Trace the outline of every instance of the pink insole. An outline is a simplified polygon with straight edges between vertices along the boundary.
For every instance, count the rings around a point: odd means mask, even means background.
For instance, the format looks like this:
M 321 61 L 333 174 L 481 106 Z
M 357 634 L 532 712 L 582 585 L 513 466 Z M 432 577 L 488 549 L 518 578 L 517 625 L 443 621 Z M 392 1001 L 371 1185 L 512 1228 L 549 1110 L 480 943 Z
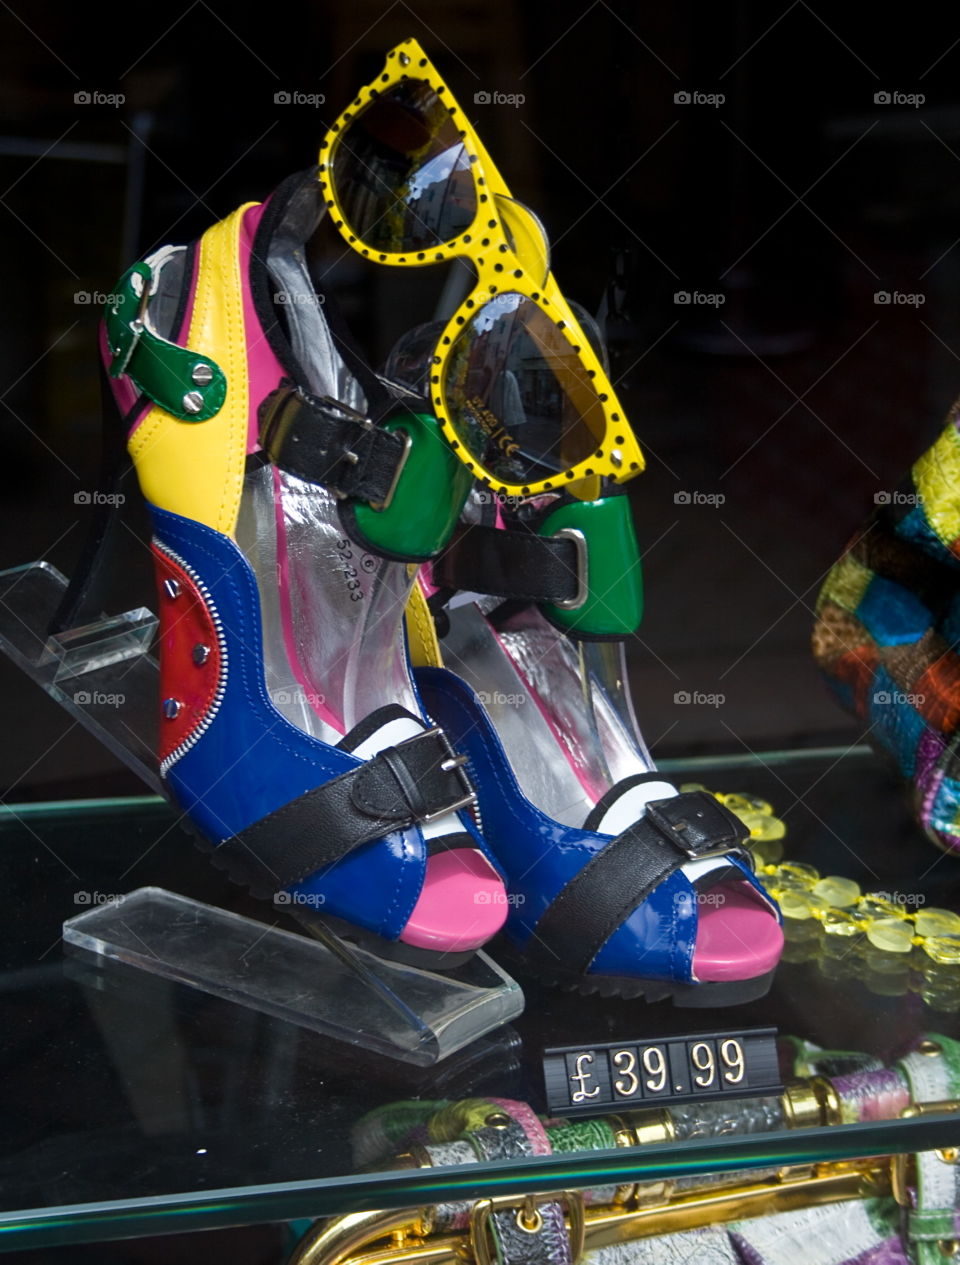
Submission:
M 463 848 L 440 852 L 428 858 L 422 892 L 399 939 L 406 944 L 438 951 L 459 952 L 477 949 L 500 930 L 507 916 L 507 905 L 503 883 L 481 851 Z
M 703 895 L 699 909 L 699 925 L 693 961 L 694 977 L 701 982 L 715 982 L 748 979 L 767 973 L 775 967 L 781 955 L 784 941 L 782 929 L 770 909 L 746 882 L 734 881 L 719 884 Z

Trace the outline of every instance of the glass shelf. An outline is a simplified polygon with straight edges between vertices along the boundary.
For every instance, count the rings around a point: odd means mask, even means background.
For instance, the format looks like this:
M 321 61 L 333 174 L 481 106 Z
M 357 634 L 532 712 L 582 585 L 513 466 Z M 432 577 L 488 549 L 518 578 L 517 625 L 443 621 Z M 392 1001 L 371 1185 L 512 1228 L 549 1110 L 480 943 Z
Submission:
M 403 1068 L 272 1017 L 121 966 L 102 969 L 63 952 L 59 931 L 65 918 L 141 886 L 155 885 L 262 920 L 265 906 L 240 893 L 196 851 L 165 801 L 145 797 L 0 807 L 0 855 L 3 859 L 0 934 L 0 1251 L 435 1202 L 458 1194 L 508 1193 L 926 1149 L 956 1143 L 957 1119 L 932 1116 L 859 1125 L 721 1138 L 457 1168 L 353 1173 L 349 1132 L 373 1108 L 403 1098 L 454 1099 L 481 1095 L 520 1099 L 544 1110 L 540 1055 L 547 1046 L 766 1025 L 832 1048 L 862 1049 L 889 1061 L 920 1032 L 960 1037 L 960 968 L 924 975 L 917 960 L 868 963 L 825 950 L 808 924 L 789 925 L 786 956 L 768 997 L 747 1006 L 711 1011 L 573 997 L 520 980 L 529 1001 L 524 1016 L 433 1069 Z M 787 823 L 786 856 L 881 890 L 960 910 L 960 862 L 938 852 L 911 821 L 903 787 L 868 750 L 856 748 L 704 760 L 668 766 L 673 777 L 768 798 Z M 295 931 L 281 910 L 271 911 L 271 921 Z

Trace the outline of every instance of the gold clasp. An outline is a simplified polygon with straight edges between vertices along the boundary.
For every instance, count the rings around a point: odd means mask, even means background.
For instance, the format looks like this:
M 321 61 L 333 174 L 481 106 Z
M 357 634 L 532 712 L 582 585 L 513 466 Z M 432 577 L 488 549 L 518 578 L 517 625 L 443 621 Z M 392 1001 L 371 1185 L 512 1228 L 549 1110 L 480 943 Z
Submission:
M 568 1190 L 535 1195 L 497 1197 L 478 1200 L 472 1207 L 470 1215 L 470 1243 L 477 1265 L 496 1265 L 497 1256 L 491 1248 L 489 1221 L 493 1215 L 512 1210 L 515 1212 L 518 1229 L 525 1233 L 538 1234 L 543 1225 L 542 1206 L 549 1203 L 558 1203 L 565 1210 L 569 1226 L 571 1260 L 576 1263 L 583 1254 L 585 1243 L 585 1215 L 583 1192 Z
M 903 1109 L 900 1113 L 900 1117 L 905 1119 L 932 1114 L 947 1114 L 960 1112 L 960 1100 L 942 1100 L 917 1103 Z
M 910 1167 L 915 1158 L 914 1153 L 900 1153 L 891 1157 L 891 1180 L 892 1192 L 899 1206 L 903 1208 L 910 1208 L 912 1204 L 910 1193 Z M 960 1111 L 960 1100 L 942 1100 L 912 1104 L 900 1111 L 900 1118 L 910 1119 L 926 1115 L 954 1113 Z M 941 1156 L 945 1163 L 954 1163 L 954 1160 Z

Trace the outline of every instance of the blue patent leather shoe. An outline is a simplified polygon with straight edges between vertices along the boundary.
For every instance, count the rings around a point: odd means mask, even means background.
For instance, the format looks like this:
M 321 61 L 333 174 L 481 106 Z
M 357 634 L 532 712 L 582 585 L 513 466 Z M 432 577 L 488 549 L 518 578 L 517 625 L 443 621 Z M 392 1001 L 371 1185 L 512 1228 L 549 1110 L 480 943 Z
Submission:
M 727 1005 L 753 1000 L 767 992 L 784 943 L 779 911 L 754 874 L 745 842 L 749 832 L 738 818 L 707 791 L 679 792 L 654 766 L 637 727 L 627 687 L 622 639 L 624 623 L 639 617 L 638 560 L 627 498 L 615 495 L 587 501 L 556 495 L 525 503 L 518 522 L 502 504 L 493 518 L 475 493 L 454 543 L 422 577 L 441 634 L 439 646 L 446 667 L 421 666 L 415 674 L 428 711 L 467 757 L 485 840 L 507 878 L 510 909 L 505 933 L 516 965 L 551 983 L 589 993 L 673 1000 L 683 1006 Z

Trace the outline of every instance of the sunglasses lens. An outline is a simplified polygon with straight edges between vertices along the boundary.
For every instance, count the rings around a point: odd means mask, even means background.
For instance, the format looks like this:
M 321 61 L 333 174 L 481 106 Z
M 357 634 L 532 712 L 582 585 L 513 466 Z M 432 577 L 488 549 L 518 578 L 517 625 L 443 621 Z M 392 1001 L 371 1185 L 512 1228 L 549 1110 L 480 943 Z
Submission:
M 426 82 L 409 79 L 385 91 L 353 118 L 341 135 L 332 159 L 332 174 L 344 218 L 352 233 L 372 250 L 389 253 L 417 252 L 446 243 L 465 231 L 474 220 L 477 207 L 476 189 L 470 163 L 460 133 L 447 107 Z
M 445 372 L 445 385 L 450 421 L 466 451 L 489 475 L 504 482 L 523 485 L 553 478 L 590 457 L 603 441 L 606 420 L 597 392 L 580 357 L 555 323 L 534 302 L 517 293 L 503 293 L 483 306 L 468 322 L 453 343 Z

